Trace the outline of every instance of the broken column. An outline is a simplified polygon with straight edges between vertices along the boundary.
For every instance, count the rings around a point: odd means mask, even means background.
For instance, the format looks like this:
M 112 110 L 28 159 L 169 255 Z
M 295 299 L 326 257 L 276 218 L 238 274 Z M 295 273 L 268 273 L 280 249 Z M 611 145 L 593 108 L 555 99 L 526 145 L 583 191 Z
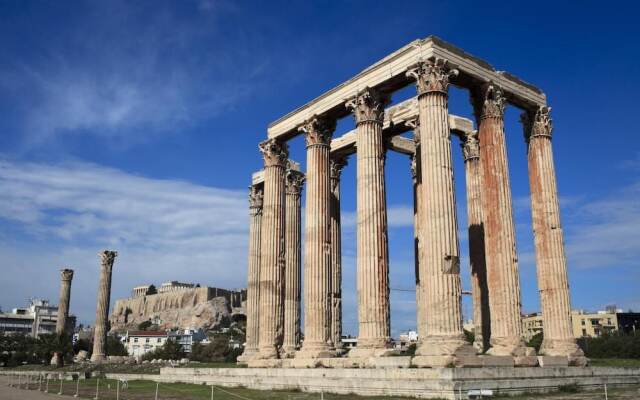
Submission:
M 460 267 L 455 198 L 448 107 L 448 89 L 450 77 L 457 74 L 456 70 L 449 68 L 445 60 L 433 58 L 409 70 L 408 75 L 416 79 L 418 93 L 422 190 L 423 198 L 420 228 L 422 232 L 423 250 L 419 261 L 421 294 L 424 310 L 422 314 L 425 336 L 420 339 L 413 362 L 417 366 L 437 367 L 472 363 L 475 349 L 465 341 L 462 324 Z
M 70 297 L 71 284 L 72 282 L 74 271 L 70 269 L 61 269 L 61 281 L 56 327 L 56 334 L 59 336 L 63 336 L 66 332 L 66 325 L 69 313 Z
M 390 331 L 388 248 L 386 194 L 384 167 L 386 155 L 382 132 L 384 109 L 389 100 L 387 96 L 373 89 L 366 88 L 345 104 L 353 112 L 356 124 L 357 170 L 357 282 L 359 330 L 357 347 L 349 352 L 350 357 L 382 356 L 388 353 L 391 345 Z
M 342 348 L 341 338 L 342 334 L 342 267 L 341 240 L 340 187 L 340 181 L 341 171 L 347 163 L 345 157 L 337 157 L 330 160 L 330 166 L 331 197 L 330 204 L 330 231 L 331 255 L 331 338 L 336 350 L 340 352 Z
M 336 125 L 335 120 L 314 118 L 307 121 L 300 129 L 305 133 L 307 153 L 307 189 L 305 213 L 304 293 L 305 315 L 305 337 L 301 350 L 296 354 L 297 358 L 305 359 L 330 357 L 336 354 L 331 338 L 331 312 L 330 299 L 331 277 L 330 228 L 330 197 L 331 193 L 330 178 L 330 149 L 331 137 Z
M 301 307 L 300 303 L 301 297 L 301 193 L 303 188 L 305 177 L 303 173 L 289 168 L 286 173 L 285 184 L 286 188 L 285 211 L 286 215 L 285 242 L 286 253 L 285 270 L 284 327 L 283 352 L 286 357 L 292 357 L 300 345 L 301 334 L 300 329 Z
M 513 356 L 517 365 L 529 365 L 536 362 L 531 356 L 535 355 L 535 350 L 525 346 L 522 337 L 521 308 L 521 298 L 511 194 L 504 130 L 504 117 L 505 99 L 501 90 L 493 84 L 485 84 L 472 93 L 474 106 L 479 128 L 480 158 L 482 189 L 481 197 L 485 244 L 485 252 L 491 321 L 491 349 L 486 353 L 497 356 Z
M 100 362 L 106 360 L 106 341 L 108 329 L 108 318 L 110 303 L 112 272 L 114 262 L 117 252 L 113 251 L 105 250 L 99 253 L 101 261 L 100 278 L 98 290 L 96 318 L 94 329 L 94 337 L 93 350 L 91 358 L 91 362 Z
M 479 160 L 480 156 L 479 149 L 478 135 L 477 131 L 471 131 L 461 136 L 461 143 L 465 166 L 467 204 L 468 236 L 469 256 L 471 271 L 471 284 L 473 304 L 474 345 L 481 353 L 489 348 L 490 328 L 490 314 L 486 270 L 484 234 L 484 229 L 482 217 L 481 188 L 481 179 Z
M 248 281 L 246 307 L 246 311 L 247 315 L 245 348 L 243 353 L 238 359 L 239 362 L 246 362 L 257 354 L 259 341 L 259 324 L 260 294 L 259 290 L 260 274 L 260 252 L 261 246 L 260 242 L 262 214 L 263 196 L 263 189 L 254 185 L 250 187 L 249 199 L 250 219 L 249 234 Z
M 279 357 L 279 352 L 283 337 L 284 313 L 284 287 L 285 253 L 284 237 L 285 229 L 285 174 L 287 165 L 288 153 L 287 145 L 272 139 L 260 142 L 260 147 L 264 160 L 264 186 L 263 213 L 261 231 L 260 301 L 259 322 L 259 359 L 274 359 Z
M 567 358 L 567 362 L 573 365 L 583 366 L 588 363 L 581 349 L 577 346 L 572 330 L 570 297 L 562 227 L 561 226 L 557 187 L 551 140 L 552 136 L 552 121 L 550 115 L 550 107 L 543 106 L 530 113 L 524 113 L 522 118 L 525 129 L 525 135 L 528 145 L 528 163 L 531 198 L 532 217 L 535 245 L 537 273 L 544 327 L 544 337 L 539 353 L 543 356 L 559 356 Z

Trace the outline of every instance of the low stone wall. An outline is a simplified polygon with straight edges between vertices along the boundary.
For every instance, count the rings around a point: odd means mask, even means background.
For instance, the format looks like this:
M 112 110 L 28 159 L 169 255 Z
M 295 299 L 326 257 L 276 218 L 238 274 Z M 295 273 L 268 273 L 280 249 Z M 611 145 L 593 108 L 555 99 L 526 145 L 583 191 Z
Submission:
M 109 379 L 140 379 L 171 383 L 175 382 L 268 390 L 301 390 L 305 392 L 322 392 L 339 394 L 382 395 L 404 396 L 418 398 L 434 398 L 455 399 L 457 393 L 477 389 L 492 389 L 494 393 L 511 394 L 554 391 L 564 385 L 575 385 L 582 389 L 593 389 L 602 387 L 604 383 L 611 385 L 640 385 L 640 368 L 566 367 L 564 368 L 478 368 L 400 369 L 396 368 L 366 369 L 355 369 L 229 368 L 162 368 L 160 375 L 107 374 Z

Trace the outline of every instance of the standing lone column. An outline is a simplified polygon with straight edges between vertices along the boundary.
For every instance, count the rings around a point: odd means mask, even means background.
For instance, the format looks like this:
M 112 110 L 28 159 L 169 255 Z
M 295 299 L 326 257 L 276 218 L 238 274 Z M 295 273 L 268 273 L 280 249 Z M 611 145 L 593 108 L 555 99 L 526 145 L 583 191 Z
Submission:
M 423 199 L 422 186 L 420 146 L 419 117 L 405 123 L 414 130 L 415 153 L 411 157 L 411 169 L 413 185 L 414 221 L 414 260 L 415 272 L 416 294 L 416 327 L 419 339 L 425 337 L 426 333 L 426 319 L 424 315 L 424 301 L 421 295 L 420 270 L 420 266 L 421 254 L 423 250 L 421 222 L 423 219 L 421 215 L 422 205 Z
M 570 364 L 584 366 L 588 361 L 577 345 L 572 333 L 570 299 L 566 260 L 564 246 L 563 231 L 561 226 L 557 187 L 551 140 L 552 136 L 552 120 L 550 116 L 551 107 L 540 107 L 535 113 L 522 115 L 525 131 L 525 137 L 528 143 L 528 163 L 531 198 L 532 218 L 535 242 L 538 281 L 544 327 L 544 339 L 540 349 L 540 355 L 567 357 Z
M 334 120 L 319 119 L 314 117 L 305 123 L 301 128 L 306 137 L 307 155 L 307 191 L 305 213 L 304 297 L 305 309 L 305 338 L 301 349 L 295 357 L 302 358 L 313 358 L 330 357 L 336 354 L 331 339 L 331 306 L 330 301 L 331 279 L 330 210 L 330 148 L 331 136 L 336 126 Z
M 473 362 L 472 357 L 477 351 L 465 341 L 462 326 L 460 268 L 455 196 L 448 111 L 448 94 L 449 78 L 458 74 L 456 70 L 449 69 L 444 59 L 431 59 L 408 71 L 408 75 L 415 78 L 418 90 L 422 191 L 422 209 L 420 226 L 423 246 L 419 263 L 420 291 L 424 307 L 422 315 L 425 334 L 420 340 L 413 363 L 418 366 L 443 366 Z
M 259 339 L 259 319 L 260 297 L 259 285 L 260 281 L 260 246 L 263 194 L 262 189 L 255 186 L 251 186 L 249 195 L 250 217 L 248 260 L 247 318 L 246 331 L 246 339 L 245 350 L 238 360 L 240 362 L 245 362 L 256 355 L 258 351 Z
M 491 348 L 487 354 L 501 356 L 516 356 L 516 363 L 523 365 L 529 363 L 524 356 L 535 355 L 535 350 L 525 346 L 522 337 L 521 308 L 521 299 L 510 184 L 504 132 L 504 117 L 505 99 L 500 89 L 491 84 L 485 84 L 478 93 L 472 93 L 475 111 L 478 120 L 479 131 L 481 178 L 483 191 L 481 197 L 485 239 L 485 252 L 491 314 Z
M 56 333 L 59 337 L 66 333 L 66 325 L 69 313 L 70 297 L 71 285 L 74 272 L 72 269 L 61 269 L 61 282 L 56 327 Z
M 286 212 L 285 245 L 286 249 L 285 276 L 284 329 L 283 349 L 284 355 L 288 357 L 293 357 L 295 351 L 299 348 L 301 336 L 300 331 L 301 270 L 301 194 L 305 178 L 303 173 L 288 168 L 286 175 L 286 195 L 285 204 Z
M 285 171 L 287 163 L 288 153 L 286 144 L 278 142 L 273 138 L 260 143 L 259 147 L 264 157 L 264 186 L 263 213 L 261 231 L 260 290 L 259 335 L 259 359 L 273 359 L 279 357 L 279 351 L 283 338 L 284 312 L 283 308 L 284 302 L 285 240 Z
M 358 346 L 349 352 L 350 357 L 382 356 L 389 352 L 390 342 L 390 323 L 388 249 L 386 196 L 384 168 L 386 154 L 382 134 L 382 127 L 384 116 L 384 108 L 389 101 L 389 97 L 367 87 L 345 105 L 353 111 L 357 128 L 356 144 L 357 148 L 357 278 L 359 330 Z
M 105 250 L 99 253 L 101 260 L 100 280 L 99 282 L 97 304 L 96 319 L 94 329 L 94 337 L 93 350 L 91 358 L 91 362 L 100 362 L 106 359 L 106 344 L 108 317 L 110 302 L 112 271 L 114 262 L 117 252 L 113 251 Z
M 473 304 L 474 338 L 474 347 L 482 353 L 489 348 L 490 331 L 490 315 L 486 268 L 484 234 L 481 197 L 481 178 L 479 161 L 480 155 L 479 151 L 478 132 L 473 130 L 461 137 L 461 143 L 465 165 L 466 181 L 468 236 L 469 255 L 471 270 L 471 281 Z
M 345 158 L 341 157 L 335 159 L 331 159 L 330 166 L 331 193 L 330 208 L 330 230 L 331 252 L 331 338 L 334 345 L 338 351 L 342 351 L 342 300 L 341 296 L 342 282 L 341 232 L 340 184 L 340 179 L 341 171 L 347 163 Z

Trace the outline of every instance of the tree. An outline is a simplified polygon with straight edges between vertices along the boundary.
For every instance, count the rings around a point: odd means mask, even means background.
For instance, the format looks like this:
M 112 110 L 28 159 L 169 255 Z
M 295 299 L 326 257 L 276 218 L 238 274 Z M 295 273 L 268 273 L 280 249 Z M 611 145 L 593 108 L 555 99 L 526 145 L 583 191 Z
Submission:
M 147 353 L 143 355 L 142 359 L 145 360 L 161 359 L 164 360 L 178 360 L 185 357 L 185 353 L 183 350 L 181 345 L 172 339 L 168 339 L 161 347 L 157 348 L 153 351 Z
M 146 331 L 147 330 L 152 326 L 152 322 L 149 320 L 143 322 L 138 325 L 138 330 L 142 331 Z
M 106 353 L 107 355 L 118 356 L 127 356 L 128 352 L 123 343 L 117 338 L 113 336 L 107 336 L 105 347 Z
M 527 346 L 535 348 L 536 352 L 539 352 L 541 346 L 544 338 L 543 332 L 540 332 L 536 334 L 527 342 Z

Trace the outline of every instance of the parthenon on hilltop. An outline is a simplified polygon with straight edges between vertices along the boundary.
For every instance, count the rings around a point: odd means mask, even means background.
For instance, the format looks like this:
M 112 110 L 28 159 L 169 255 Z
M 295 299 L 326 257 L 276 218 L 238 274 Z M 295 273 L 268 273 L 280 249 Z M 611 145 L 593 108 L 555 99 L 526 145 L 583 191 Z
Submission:
M 258 145 L 264 159 L 264 169 L 254 174 L 250 192 L 250 232 L 246 348 L 241 360 L 251 367 L 322 367 L 413 366 L 419 367 L 468 366 L 584 366 L 588 362 L 575 342 L 571 330 L 569 289 L 552 150 L 552 121 L 544 92 L 433 36 L 412 42 L 341 84 L 269 125 L 267 139 Z M 385 178 L 385 152 L 396 151 L 409 156 L 414 194 L 417 322 L 420 340 L 414 357 L 395 357 L 390 345 L 389 267 Z M 504 110 L 509 105 L 519 108 L 526 142 L 538 281 L 546 337 L 538 354 L 522 340 L 520 286 L 504 127 Z M 347 353 L 340 346 L 342 318 L 341 303 L 340 172 L 352 154 L 357 168 L 357 262 L 358 346 Z M 470 268 L 476 340 L 473 345 L 465 341 L 462 325 L 460 261 L 451 135 L 459 138 L 465 163 Z M 468 89 L 476 122 L 448 113 L 448 85 Z M 306 136 L 306 172 L 289 159 L 287 141 L 298 135 Z M 391 94 L 414 83 L 418 96 L 389 108 Z M 357 129 L 332 139 L 337 120 L 351 114 Z M 301 258 L 301 190 L 306 183 L 304 254 Z M 301 312 L 304 312 L 304 341 L 301 341 Z M 401 135 L 413 130 L 413 139 Z M 301 311 L 301 291 L 305 301 Z M 301 286 L 302 265 L 305 279 Z

